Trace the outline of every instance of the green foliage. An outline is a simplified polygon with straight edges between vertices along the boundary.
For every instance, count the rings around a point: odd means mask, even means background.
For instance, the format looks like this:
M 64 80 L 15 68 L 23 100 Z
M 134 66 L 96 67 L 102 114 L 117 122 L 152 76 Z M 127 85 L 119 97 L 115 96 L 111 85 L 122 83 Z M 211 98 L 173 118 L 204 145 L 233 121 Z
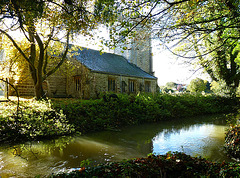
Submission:
M 103 99 L 95 100 L 89 100 L 83 101 L 75 99 L 53 99 L 53 107 L 57 110 L 63 110 L 63 113 L 67 116 L 69 123 L 74 125 L 76 130 L 83 132 L 96 131 L 106 129 L 116 129 L 123 126 L 138 124 L 149 122 L 156 122 L 162 120 L 185 117 L 188 117 L 198 115 L 232 112 L 237 104 L 237 99 L 233 99 L 214 95 L 202 95 L 198 94 L 194 95 L 190 94 L 173 95 L 167 94 L 160 94 L 154 95 L 148 94 L 143 94 L 139 95 L 118 95 L 119 100 L 113 99 L 105 103 Z
M 200 92 L 205 91 L 207 87 L 206 84 L 207 86 L 207 81 L 202 80 L 204 79 L 197 78 L 192 80 L 191 81 L 187 88 L 190 92 Z
M 176 89 L 177 85 L 177 84 L 173 82 L 170 82 L 166 83 L 167 90 L 168 89 Z
M 85 167 L 89 166 L 90 162 L 87 158 L 86 160 L 81 161 L 80 167 Z
M 237 99 L 230 98 L 213 95 L 202 95 L 198 94 L 194 95 L 190 94 L 173 95 L 167 94 L 158 94 L 154 95 L 150 94 L 140 94 L 136 95 L 118 95 L 118 99 L 110 99 L 106 103 L 103 99 L 93 100 L 65 99 L 54 99 L 47 101 L 39 101 L 31 100 L 21 101 L 20 104 L 21 112 L 16 116 L 16 105 L 13 103 L 1 103 L 0 114 L 0 133 L 1 135 L 0 142 L 13 142 L 47 138 L 76 133 L 84 133 L 92 131 L 97 131 L 110 129 L 111 130 L 117 129 L 124 126 L 152 122 L 156 122 L 168 119 L 179 119 L 183 117 L 189 117 L 198 115 L 222 113 L 227 113 L 235 111 L 235 106 L 239 103 Z
M 13 18 L 14 16 L 19 18 L 19 20 L 21 23 L 21 25 L 26 24 L 28 24 L 29 20 L 33 18 L 38 18 L 42 16 L 43 12 L 44 5 L 43 1 L 35 0 L 30 1 L 26 0 L 18 0 L 14 1 L 4 0 L 0 2 L 0 6 L 2 10 L 1 13 L 1 15 L 10 15 L 8 16 L 9 18 L 11 17 Z
M 224 95 L 228 95 L 229 93 L 229 89 L 227 87 L 225 82 L 223 81 L 217 81 L 219 82 L 214 81 L 212 82 L 211 83 L 211 90 L 216 94 L 224 96 Z
M 239 159 L 240 157 L 240 119 L 239 121 L 240 115 L 240 111 L 236 112 L 238 113 L 229 114 L 228 117 L 228 123 L 230 127 L 227 131 L 225 138 L 225 143 L 224 145 L 226 150 L 229 155 L 230 156 Z
M 176 152 L 172 154 L 168 153 L 164 155 L 150 155 L 146 158 L 138 158 L 130 160 L 119 162 L 113 162 L 99 165 L 95 167 L 81 168 L 80 171 L 74 171 L 69 173 L 65 173 L 51 176 L 52 177 L 115 177 L 147 177 L 165 177 L 240 177 L 240 168 L 238 163 L 231 163 L 221 162 L 223 163 L 213 162 L 209 161 L 200 157 L 198 158 L 187 155 L 183 153 Z
M 232 157 L 239 159 L 240 157 L 240 133 L 239 135 L 240 131 L 240 126 L 239 124 L 231 127 L 230 128 L 226 134 L 225 141 L 225 148 L 228 154 Z
M 1 134 L 0 142 L 19 142 L 25 140 L 32 140 L 53 137 L 70 134 L 74 132 L 74 128 L 69 124 L 65 116 L 62 111 L 58 112 L 51 108 L 50 102 L 45 101 L 36 101 L 27 101 L 21 102 L 21 111 L 19 115 L 15 114 L 16 109 L 16 105 L 12 103 L 6 103 L 2 104 L 2 111 L 0 115 L 0 136 Z
M 118 14 L 116 13 L 117 7 L 115 4 L 115 0 L 97 0 L 95 3 L 95 11 L 96 17 L 98 20 L 99 21 L 107 23 L 112 22 L 117 19 Z
M 174 93 L 174 91 L 173 90 L 166 87 L 166 86 L 162 86 L 160 87 L 161 93 Z

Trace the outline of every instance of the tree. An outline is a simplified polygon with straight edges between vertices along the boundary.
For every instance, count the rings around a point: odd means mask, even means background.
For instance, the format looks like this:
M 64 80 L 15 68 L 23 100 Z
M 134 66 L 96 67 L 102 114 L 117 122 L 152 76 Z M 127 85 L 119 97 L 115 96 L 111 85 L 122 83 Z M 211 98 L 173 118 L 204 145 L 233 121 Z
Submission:
M 174 91 L 173 90 L 168 88 L 165 86 L 160 86 L 160 92 L 163 93 L 173 93 Z
M 0 12 L 0 32 L 11 41 L 14 46 L 23 57 L 27 63 L 30 71 L 34 86 L 36 98 L 39 99 L 44 96 L 42 84 L 44 80 L 58 70 L 66 59 L 69 48 L 69 41 L 71 36 L 73 37 L 79 34 L 92 36 L 92 30 L 97 28 L 100 23 L 107 23 L 114 19 L 113 10 L 110 17 L 109 10 L 113 2 L 110 0 L 100 0 L 96 1 L 82 0 L 66 0 L 62 1 L 56 0 L 48 0 L 44 1 L 40 0 L 34 0 L 30 1 L 26 0 L 5 0 L 0 2 L 1 11 Z M 22 33 L 27 42 L 27 50 L 23 50 L 11 34 L 10 31 L 18 31 Z M 56 55 L 60 58 L 54 66 L 48 65 L 50 55 Z M 63 41 L 66 43 L 58 43 L 60 49 L 57 54 L 56 54 L 56 50 L 49 50 L 55 45 L 57 41 Z
M 167 0 L 161 1 L 157 0 L 149 1 L 125 1 L 123 0 L 121 5 L 119 5 L 119 10 L 124 16 L 112 31 L 114 35 L 119 34 L 120 37 L 116 39 L 113 43 L 123 40 L 127 34 L 131 36 L 136 36 L 137 34 L 136 28 L 147 28 L 153 38 L 159 38 L 161 44 L 168 46 L 168 41 L 173 46 L 185 45 L 180 53 L 172 52 L 178 56 L 186 58 L 190 64 L 196 64 L 196 61 L 211 76 L 214 81 L 224 81 L 229 88 L 230 92 L 234 94 L 239 84 L 239 76 L 238 66 L 235 62 L 239 53 L 236 49 L 238 45 L 240 37 L 240 15 L 239 10 L 240 2 L 237 0 L 175 0 L 171 1 Z
M 187 89 L 191 92 L 196 92 L 196 93 L 200 92 L 205 91 L 207 87 L 206 88 L 207 82 L 208 81 L 205 81 L 199 78 L 198 78 L 191 80 L 190 84 L 187 86 Z
M 210 87 L 211 91 L 212 91 L 216 94 L 220 95 L 224 95 L 228 94 L 229 91 L 227 87 L 225 82 L 221 81 L 215 82 L 217 81 L 213 81 L 212 83 L 211 81 L 211 89 Z
M 182 50 L 184 54 L 191 53 L 189 54 L 195 56 L 197 60 L 193 61 L 193 63 L 196 62 L 201 66 L 202 66 L 212 79 L 214 81 L 223 83 L 224 82 L 229 91 L 228 93 L 234 97 L 237 89 L 239 85 L 240 76 L 239 65 L 237 65 L 236 61 L 238 58 L 239 51 L 238 42 L 239 30 L 235 29 L 235 27 L 231 28 L 232 27 L 226 27 L 227 24 L 232 22 L 226 22 L 226 19 L 219 18 L 221 19 L 215 19 L 214 22 L 206 24 L 201 24 L 200 28 L 209 28 L 214 29 L 217 27 L 220 29 L 214 30 L 214 33 L 204 31 L 202 34 L 193 34 L 188 38 L 189 44 L 184 46 Z M 212 13 L 216 12 L 221 13 L 221 11 L 217 8 L 211 11 Z M 229 10 L 229 5 L 225 3 L 225 8 Z M 224 25 L 226 28 L 223 28 Z
M 144 0 L 133 1 L 125 0 L 115 1 L 115 4 L 118 8 L 118 12 L 121 16 L 118 21 L 111 30 L 113 36 L 115 35 L 122 38 L 116 38 L 117 40 L 111 42 L 118 42 L 124 39 L 128 35 L 137 35 L 135 29 L 143 27 L 148 28 L 153 38 L 160 38 L 161 43 L 164 43 L 176 40 L 177 44 L 180 42 L 192 37 L 192 35 L 198 35 L 199 42 L 204 39 L 206 39 L 212 34 L 222 29 L 233 29 L 237 30 L 240 24 L 239 20 L 240 16 L 239 11 L 239 0 L 166 0 L 162 1 L 156 0 L 150 0 L 152 1 Z M 239 34 L 229 34 L 228 38 L 239 39 Z M 221 24 L 217 23 L 219 20 L 223 22 Z
M 205 58 L 204 58 L 200 55 L 198 58 L 198 63 L 202 66 L 212 79 L 213 81 L 218 82 L 219 82 L 220 86 L 225 85 L 225 91 L 227 88 L 228 94 L 228 95 L 235 96 L 236 94 L 237 89 L 239 85 L 240 75 L 239 65 L 237 63 L 239 53 L 238 44 L 233 42 L 229 40 L 223 45 L 214 51 L 209 55 Z M 216 39 L 214 40 L 209 39 L 205 44 L 208 45 L 207 49 L 211 49 L 217 46 L 223 40 L 220 34 L 217 31 L 216 35 Z M 197 46 L 195 47 L 196 51 L 200 51 Z
M 177 85 L 176 83 L 172 82 L 168 82 L 167 81 L 166 86 L 168 89 L 173 89 L 171 90 L 176 89 Z

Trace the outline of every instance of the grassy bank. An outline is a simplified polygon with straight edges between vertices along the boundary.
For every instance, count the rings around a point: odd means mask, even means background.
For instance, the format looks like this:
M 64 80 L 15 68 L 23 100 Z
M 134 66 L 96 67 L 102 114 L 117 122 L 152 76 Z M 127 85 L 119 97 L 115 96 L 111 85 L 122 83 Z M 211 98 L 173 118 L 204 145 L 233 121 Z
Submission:
M 16 142 L 56 137 L 56 136 L 72 134 L 78 132 L 83 133 L 108 129 L 117 129 L 124 126 L 152 122 L 157 122 L 163 120 L 175 118 L 179 119 L 183 117 L 189 117 L 199 115 L 233 112 L 238 103 L 238 100 L 229 98 L 212 95 L 192 95 L 188 94 L 178 95 L 158 94 L 160 95 L 118 95 L 118 98 L 107 98 L 107 102 L 102 99 L 94 100 L 62 99 L 54 99 L 46 101 L 37 101 L 30 99 L 21 100 L 19 107 L 20 109 L 16 115 L 16 101 L 12 102 L 4 102 L 0 103 L 0 136 L 1 134 L 0 142 L 16 143 Z

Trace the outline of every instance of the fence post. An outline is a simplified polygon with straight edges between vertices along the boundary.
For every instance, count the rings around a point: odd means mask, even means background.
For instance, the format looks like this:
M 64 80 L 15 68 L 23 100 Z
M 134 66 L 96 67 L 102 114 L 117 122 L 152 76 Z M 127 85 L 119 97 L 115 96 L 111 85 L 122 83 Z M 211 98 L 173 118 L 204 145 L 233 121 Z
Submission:
M 8 101 L 9 99 L 9 88 L 8 84 L 9 82 L 7 77 L 5 80 L 6 81 L 5 84 L 4 90 L 4 94 Z

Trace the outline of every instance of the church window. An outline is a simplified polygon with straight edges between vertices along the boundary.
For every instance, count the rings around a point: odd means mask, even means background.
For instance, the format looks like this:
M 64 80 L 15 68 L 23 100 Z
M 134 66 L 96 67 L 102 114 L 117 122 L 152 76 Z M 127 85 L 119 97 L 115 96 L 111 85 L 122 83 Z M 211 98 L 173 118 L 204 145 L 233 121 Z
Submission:
M 113 78 L 109 78 L 108 81 L 108 91 L 112 91 L 115 92 L 116 90 L 116 80 Z
M 126 87 L 127 85 L 125 81 L 122 81 L 122 93 L 125 93 L 126 91 Z
M 136 85 L 135 87 L 136 83 L 134 80 L 129 80 L 129 92 L 131 92 L 132 93 L 136 91 Z
M 145 81 L 145 92 L 151 92 L 151 82 L 149 81 Z
M 76 91 L 80 91 L 81 89 L 81 78 L 79 76 L 75 76 L 77 77 L 74 77 L 75 83 L 75 89 Z

